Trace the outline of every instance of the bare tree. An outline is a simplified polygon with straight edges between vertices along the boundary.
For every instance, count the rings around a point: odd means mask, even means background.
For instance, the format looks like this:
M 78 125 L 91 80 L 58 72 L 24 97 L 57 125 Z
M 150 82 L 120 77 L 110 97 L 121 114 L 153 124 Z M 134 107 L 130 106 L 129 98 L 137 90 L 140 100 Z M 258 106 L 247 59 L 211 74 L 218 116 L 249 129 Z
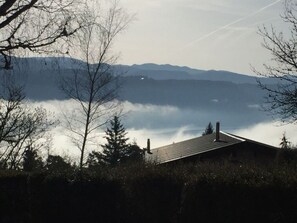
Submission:
M 18 55 L 22 50 L 40 53 L 66 53 L 68 49 L 68 44 L 69 38 L 77 32 L 81 27 L 80 17 L 81 1 L 73 0 L 0 0 L 0 41 L 1 67 L 7 69 L 11 69 L 11 56 Z M 57 43 L 59 47 L 54 47 Z
M 10 168 L 15 168 L 18 166 L 26 148 L 34 148 L 43 146 L 41 142 L 48 127 L 52 126 L 55 122 L 48 120 L 48 113 L 42 108 L 30 109 L 26 104 L 24 100 L 25 96 L 21 86 L 15 82 L 6 81 L 6 79 L 15 78 L 13 72 L 6 71 L 13 68 L 12 58 L 23 55 L 39 53 L 44 54 L 64 54 L 68 52 L 75 34 L 84 26 L 82 17 L 85 16 L 85 6 L 86 0 L 4 0 L 0 0 L 0 69 L 4 69 L 1 73 L 2 77 L 1 81 L 3 93 L 0 97 L 0 157 L 2 166 Z
M 117 91 L 119 87 L 118 82 L 111 65 L 115 63 L 117 57 L 112 55 L 111 48 L 116 36 L 125 29 L 131 19 L 119 5 L 118 1 L 114 1 L 108 8 L 106 12 L 101 11 L 99 15 L 96 11 L 90 10 L 88 14 L 84 17 L 86 26 L 79 31 L 77 47 L 75 54 L 82 62 L 78 62 L 73 74 L 62 78 L 61 85 L 62 91 L 70 98 L 77 102 L 79 108 L 73 116 L 66 115 L 67 127 L 70 131 L 70 137 L 80 151 L 80 168 L 83 168 L 86 149 L 94 139 L 98 139 L 96 132 L 106 121 L 106 115 L 113 115 L 113 111 L 117 104 L 115 100 L 117 95 Z
M 285 9 L 282 18 L 285 23 L 287 23 L 290 28 L 290 32 L 289 36 L 281 32 L 277 32 L 274 27 L 268 28 L 264 26 L 259 32 L 263 37 L 264 41 L 263 46 L 271 53 L 272 57 L 273 65 L 264 64 L 265 71 L 261 72 L 254 69 L 256 74 L 276 80 L 278 84 L 276 85 L 267 85 L 260 81 L 258 82 L 261 88 L 267 91 L 266 104 L 265 108 L 274 115 L 280 117 L 283 121 L 290 122 L 297 122 L 297 13 L 297 5 L 296 1 L 287 0 L 285 3 Z
M 29 108 L 24 101 L 24 96 L 21 88 L 13 85 L 6 85 L 0 98 L 0 158 L 1 168 L 15 169 L 19 167 L 23 156 L 27 148 L 32 148 L 36 146 L 41 146 L 40 143 L 45 140 L 45 135 L 49 127 L 54 125 L 56 123 L 50 120 L 47 113 L 43 108 L 39 107 L 32 109 Z

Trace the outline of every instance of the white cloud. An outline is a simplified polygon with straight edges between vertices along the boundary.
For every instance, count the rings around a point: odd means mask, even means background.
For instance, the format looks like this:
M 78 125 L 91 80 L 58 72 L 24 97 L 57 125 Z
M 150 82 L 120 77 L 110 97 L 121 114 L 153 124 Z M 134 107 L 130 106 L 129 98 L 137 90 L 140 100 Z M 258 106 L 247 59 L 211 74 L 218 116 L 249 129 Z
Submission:
M 142 105 L 144 104 L 133 104 L 129 102 L 125 102 L 122 106 L 124 110 L 122 120 L 128 132 L 131 142 L 135 139 L 141 147 L 145 147 L 147 138 L 152 139 L 152 148 L 171 143 L 176 142 L 199 135 L 203 131 L 203 127 L 197 130 L 196 126 L 200 124 L 203 126 L 207 124 L 209 120 L 204 123 L 204 118 L 206 114 L 188 110 L 182 110 L 172 106 Z M 79 155 L 79 151 L 67 136 L 69 133 L 63 126 L 64 113 L 71 112 L 77 109 L 77 105 L 71 100 L 57 101 L 59 100 L 51 100 L 53 101 L 35 102 L 29 102 L 32 107 L 37 106 L 42 106 L 50 112 L 55 114 L 55 117 L 63 123 L 51 131 L 51 135 L 53 136 L 53 147 L 52 151 L 58 154 L 70 154 L 77 157 Z M 104 125 L 102 128 L 97 131 L 98 138 L 96 138 L 97 143 L 101 144 L 105 143 L 105 139 L 103 138 L 105 127 Z M 197 123 L 193 124 L 193 116 Z M 201 118 L 200 123 L 196 120 Z M 99 147 L 91 147 L 95 149 Z
M 151 129 L 127 129 L 128 133 L 128 135 L 132 141 L 135 137 L 137 143 L 141 148 L 145 148 L 146 147 L 147 139 L 150 139 L 150 142 L 151 148 L 155 148 L 173 143 L 174 143 L 186 140 L 195 137 L 199 136 L 201 134 L 194 134 L 190 133 L 192 128 L 188 126 L 184 126 L 177 129 L 176 128 L 168 129 L 161 129 L 157 130 Z
M 267 122 L 263 123 L 260 123 L 247 128 L 234 130 L 232 131 L 226 131 L 236 135 L 267 144 L 278 147 L 281 141 L 281 138 L 285 132 L 287 138 L 293 145 L 297 145 L 297 135 L 296 137 L 297 126 L 293 124 L 283 125 L 277 122 Z M 137 139 L 137 143 L 142 147 L 146 147 L 146 141 L 149 137 L 151 141 L 151 147 L 156 148 L 162 146 L 167 145 L 196 137 L 200 136 L 202 131 L 200 130 L 195 132 L 189 131 L 192 127 L 186 126 L 175 129 L 165 129 L 161 130 L 145 129 L 129 129 L 129 136 L 133 136 Z
M 262 107 L 258 104 L 251 104 L 247 106 L 249 107 L 248 108 L 256 109 L 260 109 Z
M 279 146 L 283 133 L 285 133 L 288 139 L 293 145 L 297 145 L 297 137 L 296 133 L 297 129 L 297 126 L 293 124 L 289 124 L 285 125 L 279 122 L 267 122 L 265 123 L 260 123 L 256 125 L 252 126 L 248 128 L 238 130 L 234 132 L 234 134 L 264 143 L 269 144 L 275 146 Z

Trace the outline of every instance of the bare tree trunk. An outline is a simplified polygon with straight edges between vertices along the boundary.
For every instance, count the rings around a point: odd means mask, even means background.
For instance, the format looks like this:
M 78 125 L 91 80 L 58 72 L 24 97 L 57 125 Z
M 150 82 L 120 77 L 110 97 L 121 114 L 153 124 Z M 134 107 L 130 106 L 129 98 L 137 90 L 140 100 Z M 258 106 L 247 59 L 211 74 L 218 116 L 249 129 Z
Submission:
M 62 91 L 70 98 L 76 102 L 79 107 L 80 116 L 73 117 L 65 116 L 67 120 L 67 128 L 70 130 L 71 138 L 76 145 L 80 150 L 80 161 L 79 166 L 82 171 L 84 164 L 85 154 L 90 141 L 94 140 L 98 140 L 97 132 L 100 127 L 107 122 L 109 116 L 113 115 L 115 108 L 118 103 L 115 101 L 119 86 L 117 83 L 118 78 L 113 72 L 111 65 L 115 63 L 117 57 L 110 55 L 112 44 L 115 38 L 121 31 L 125 29 L 131 19 L 119 6 L 118 1 L 114 1 L 107 10 L 107 16 L 104 18 L 96 16 L 99 13 L 91 10 L 86 18 L 85 24 L 89 24 L 79 31 L 77 47 L 75 54 L 80 56 L 79 68 L 75 70 L 73 76 L 62 77 L 60 86 Z
M 80 170 L 82 170 L 83 166 L 84 157 L 85 149 L 88 137 L 89 128 L 90 120 L 91 104 L 91 96 L 90 99 L 88 103 L 88 107 L 86 117 L 86 122 L 83 138 L 82 146 L 81 150 L 80 165 Z

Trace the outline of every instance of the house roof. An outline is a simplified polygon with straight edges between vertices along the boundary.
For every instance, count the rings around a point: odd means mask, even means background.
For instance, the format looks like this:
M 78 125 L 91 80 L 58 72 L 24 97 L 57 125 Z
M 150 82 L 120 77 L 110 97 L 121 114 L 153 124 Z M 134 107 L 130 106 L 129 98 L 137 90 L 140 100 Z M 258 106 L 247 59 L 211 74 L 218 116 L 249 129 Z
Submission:
M 260 145 L 264 145 L 276 149 L 275 147 L 264 144 L 244 138 L 231 134 L 220 131 L 219 134 L 219 141 L 215 141 L 216 137 L 216 132 L 208 135 L 202 136 L 184 141 L 177 143 L 175 143 L 157 148 L 151 150 L 151 153 L 146 153 L 145 158 L 146 160 L 155 162 L 160 163 L 165 163 L 177 160 L 196 155 L 200 154 L 219 149 L 233 145 L 243 143 L 243 142 L 256 143 Z

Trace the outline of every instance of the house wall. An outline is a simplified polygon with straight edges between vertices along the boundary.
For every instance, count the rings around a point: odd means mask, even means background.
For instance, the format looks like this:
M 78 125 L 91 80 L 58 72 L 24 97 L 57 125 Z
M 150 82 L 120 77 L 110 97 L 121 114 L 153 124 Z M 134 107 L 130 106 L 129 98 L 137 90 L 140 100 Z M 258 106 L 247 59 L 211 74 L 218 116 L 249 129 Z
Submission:
M 259 144 L 257 144 L 249 142 L 246 142 L 242 144 L 238 151 L 239 152 L 239 156 L 238 159 L 243 161 L 244 162 L 251 162 L 266 164 L 272 163 L 276 161 L 277 150 L 275 147 L 275 149 L 271 147 Z

